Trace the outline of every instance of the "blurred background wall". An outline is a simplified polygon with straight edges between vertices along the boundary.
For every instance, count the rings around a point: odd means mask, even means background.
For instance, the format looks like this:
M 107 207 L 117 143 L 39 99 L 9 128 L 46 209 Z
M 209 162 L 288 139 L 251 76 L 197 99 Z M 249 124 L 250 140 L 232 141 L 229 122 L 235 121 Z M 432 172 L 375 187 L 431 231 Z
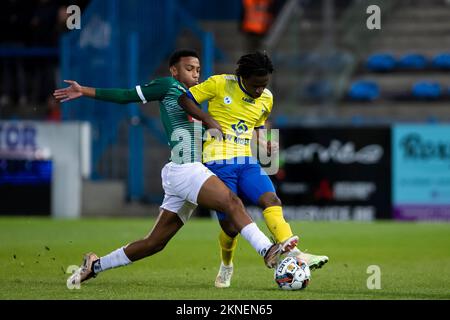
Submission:
M 79 215 L 143 215 L 156 213 L 163 196 L 159 174 L 169 155 L 156 103 L 122 106 L 83 99 L 61 105 L 52 98 L 53 89 L 64 86 L 63 79 L 73 79 L 86 86 L 99 87 L 131 87 L 168 74 L 167 59 L 172 51 L 181 47 L 195 48 L 201 54 L 203 79 L 214 73 L 233 73 L 239 56 L 251 50 L 265 50 L 271 55 L 276 70 L 270 85 L 275 104 L 271 118 L 272 128 L 280 128 L 281 170 L 273 178 L 289 218 L 308 219 L 450 219 L 450 138 L 448 125 L 450 118 L 450 2 L 443 0 L 322 0 L 222 1 L 92 0 L 76 1 L 48 0 L 22 1 L 6 0 L 0 13 L 0 116 L 0 154 L 3 159 L 36 160 L 27 153 L 18 131 L 2 129 L 11 127 L 11 123 L 50 123 L 56 126 L 71 122 L 87 123 L 90 128 L 90 176 L 81 178 Z M 268 19 L 256 29 L 250 28 L 246 15 L 251 5 L 266 6 Z M 81 10 L 81 29 L 69 30 L 66 25 L 69 5 L 77 5 Z M 0 170 L 0 184 L 11 189 L 11 163 L 4 162 Z M 32 175 L 25 165 L 22 175 Z M 253 215 L 259 215 L 257 208 L 249 208 Z M 367 8 L 377 5 L 373 12 Z M 34 214 L 32 209 L 23 214 Z

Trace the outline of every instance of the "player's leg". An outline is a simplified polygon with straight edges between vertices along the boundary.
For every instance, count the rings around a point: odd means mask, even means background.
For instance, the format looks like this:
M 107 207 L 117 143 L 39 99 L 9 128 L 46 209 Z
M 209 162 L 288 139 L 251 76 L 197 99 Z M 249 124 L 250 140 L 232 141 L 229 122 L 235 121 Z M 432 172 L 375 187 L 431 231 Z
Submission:
M 219 241 L 221 262 L 221 269 L 223 269 L 225 274 L 229 275 L 232 273 L 233 259 L 235 249 L 237 245 L 237 236 L 239 233 L 239 229 L 235 227 L 230 219 L 227 219 L 227 214 L 224 212 L 216 211 L 219 222 L 221 226 L 221 230 L 218 237 Z M 237 176 L 235 172 L 235 168 L 232 166 L 221 164 L 213 164 L 215 163 L 206 166 L 235 194 L 237 194 Z
M 84 256 L 82 266 L 67 280 L 73 284 L 82 282 L 96 276 L 100 272 L 114 268 L 127 265 L 133 262 L 156 253 L 163 249 L 170 240 L 189 218 L 193 210 L 196 206 L 175 195 L 174 195 L 169 183 L 167 183 L 167 175 L 171 165 L 166 165 L 161 172 L 162 176 L 163 187 L 166 193 L 162 204 L 160 213 L 150 233 L 143 239 L 138 240 L 116 250 L 100 258 L 95 253 L 89 253 Z
M 215 282 L 215 286 L 219 288 L 229 287 L 230 285 L 234 267 L 233 262 L 234 253 L 237 245 L 238 237 L 239 232 L 224 212 L 216 211 L 216 212 L 221 228 L 219 235 L 220 256 L 221 260 L 220 267 Z M 206 165 L 233 193 L 237 194 L 237 180 L 236 167 L 230 165 L 211 163 Z
M 191 190 L 190 197 L 195 196 L 198 204 L 207 208 L 226 213 L 231 223 L 240 233 L 264 259 L 266 264 L 269 268 L 274 267 L 281 252 L 287 250 L 290 244 L 298 242 L 298 237 L 294 237 L 274 246 L 264 233 L 260 230 L 247 213 L 241 201 L 224 183 L 205 167 L 198 163 L 202 167 L 192 168 L 191 173 L 194 178 L 190 182 Z
M 263 216 L 267 226 L 277 241 L 282 241 L 292 236 L 292 231 L 290 225 L 286 221 L 283 214 L 282 205 L 281 201 L 276 194 L 275 190 L 271 191 L 267 191 L 269 189 L 273 188 L 273 184 L 267 176 L 259 176 L 261 177 L 257 180 L 267 187 L 266 191 L 262 193 L 259 197 L 257 203 L 263 210 Z
M 268 228 L 278 242 L 284 241 L 293 235 L 290 226 L 284 219 L 280 200 L 277 196 L 272 182 L 266 173 L 262 170 L 261 166 L 248 158 L 249 161 L 245 164 L 240 165 L 238 191 L 238 195 L 245 197 L 252 203 L 259 206 L 263 209 L 263 216 Z
M 250 230 L 253 222 L 246 212 L 240 199 L 219 179 L 207 168 L 199 162 L 193 163 L 181 164 L 170 163 L 166 165 L 162 172 L 163 186 L 167 194 L 176 194 L 179 198 L 184 199 L 189 203 L 198 204 L 204 207 L 218 211 L 225 212 L 235 229 L 245 237 L 246 233 L 245 230 Z M 268 241 L 270 244 L 270 240 L 261 233 Z
M 239 231 L 227 217 L 227 214 L 223 212 L 217 211 L 216 212 L 221 228 L 218 239 L 219 241 L 220 256 L 221 262 L 215 281 L 215 287 L 220 288 L 226 288 L 230 286 L 234 270 L 233 260 L 234 254 L 237 244 Z M 233 193 L 237 194 L 237 176 L 235 172 L 235 168 L 232 166 L 226 166 L 223 164 L 211 164 L 207 166 Z
M 229 233 L 228 237 L 234 237 L 237 235 L 236 231 L 243 235 L 262 256 L 266 249 L 272 245 L 270 241 L 259 229 L 247 213 L 241 201 L 220 179 L 213 175 L 211 175 L 203 184 L 198 194 L 197 203 L 204 207 L 225 213 L 230 222 L 229 227 L 226 231 Z
M 224 209 L 220 210 L 217 210 L 217 216 L 221 225 L 222 229 L 219 235 L 219 241 L 221 253 L 221 264 L 215 282 L 215 286 L 221 288 L 230 287 L 231 278 L 233 273 L 233 258 L 237 243 L 237 237 L 239 226 L 235 227 L 235 223 L 233 220 L 233 216 L 226 214 Z M 231 163 L 224 164 L 222 163 L 210 163 L 206 165 L 229 189 L 237 194 L 238 173 L 240 169 L 240 165 Z M 251 219 L 245 211 L 248 220 L 252 220 Z M 239 199 L 240 205 L 242 204 Z
M 152 255 L 162 250 L 165 246 L 183 225 L 183 223 L 176 213 L 170 211 L 162 208 L 155 224 L 149 234 L 144 238 L 133 242 L 125 246 L 119 248 L 106 255 L 99 258 L 95 253 L 89 253 L 84 256 L 82 265 L 78 271 L 71 275 L 68 281 L 73 284 L 81 283 L 95 276 L 99 273 L 110 269 L 128 265 L 133 262 Z
M 231 221 L 219 218 L 219 223 L 221 227 L 221 230 L 219 234 L 219 241 L 221 261 L 224 266 L 233 266 L 233 261 L 234 253 L 237 245 L 239 232 L 236 228 Z
M 189 218 L 196 206 L 189 198 L 190 196 L 201 197 L 199 202 L 210 208 L 235 213 L 239 204 L 243 207 L 238 198 L 230 190 L 225 187 L 221 181 L 200 164 L 200 168 L 196 166 L 183 168 L 167 166 L 162 170 L 163 184 L 166 193 L 161 212 L 150 234 L 145 238 L 132 243 L 125 247 L 120 248 L 103 257 L 99 258 L 93 252 L 85 255 L 83 263 L 79 270 L 69 277 L 68 282 L 77 284 L 96 276 L 100 272 L 117 267 L 124 266 L 162 250 L 167 243 Z M 267 266 L 273 267 L 279 254 L 283 252 L 285 244 L 272 245 L 269 240 L 258 228 L 254 229 L 250 218 L 250 223 L 246 225 L 235 219 L 239 226 L 239 230 L 243 235 L 258 251 L 264 258 Z M 183 184 L 189 185 L 192 190 L 182 197 L 175 195 L 173 187 L 178 177 L 182 183 L 177 185 L 179 190 L 186 190 Z M 268 240 L 264 243 L 258 235 L 257 230 Z M 175 174 L 182 173 L 182 175 Z
M 281 201 L 277 196 L 275 192 L 266 192 L 260 196 L 258 203 L 264 209 L 263 214 L 266 224 L 277 241 L 284 241 L 281 239 L 287 239 L 292 236 L 291 228 L 284 218 L 283 214 Z M 311 270 L 314 270 L 320 268 L 330 260 L 327 256 L 311 254 L 303 252 L 297 247 L 290 250 L 289 255 L 296 256 L 306 262 Z
M 249 164 L 243 166 L 240 175 L 238 190 L 238 194 L 247 197 L 253 203 L 260 206 L 263 210 L 263 216 L 268 228 L 275 238 L 277 242 L 281 242 L 292 237 L 293 233 L 289 224 L 284 218 L 281 201 L 276 194 L 275 189 L 272 182 L 266 173 L 262 169 L 259 164 Z M 298 256 L 307 262 L 309 266 L 312 270 L 322 267 L 329 260 L 327 256 L 314 255 L 301 252 L 298 248 L 294 248 L 290 254 Z
M 216 177 L 212 172 L 199 162 L 194 163 L 180 164 L 170 163 L 165 166 L 162 173 L 163 185 L 166 194 L 174 194 L 190 203 L 219 211 L 226 212 L 235 227 L 250 244 L 263 256 L 272 245 L 270 241 L 258 228 L 247 214 L 239 198 L 225 186 L 223 182 Z
M 164 249 L 167 244 L 183 225 L 183 222 L 176 213 L 170 211 L 165 209 L 161 209 L 159 216 L 151 232 L 144 238 L 131 243 L 124 248 L 124 252 L 129 260 L 133 262 L 152 255 Z
M 162 250 L 170 240 L 178 231 L 183 225 L 183 223 L 176 213 L 165 209 L 161 209 L 160 213 L 152 229 L 147 236 L 142 239 L 138 240 L 118 249 L 103 257 L 94 263 L 94 272 L 96 273 L 117 267 L 124 266 L 141 259 L 152 255 Z
M 221 230 L 219 234 L 219 241 L 220 257 L 221 261 L 218 273 L 215 280 L 215 287 L 220 288 L 226 288 L 230 286 L 232 277 L 234 270 L 234 266 L 233 262 L 234 254 L 237 244 L 239 232 L 229 219 L 219 218 L 219 223 L 221 227 Z M 218 217 L 223 214 L 226 217 L 225 213 L 217 213 Z
M 218 239 L 219 240 L 220 256 L 221 261 L 218 273 L 215 280 L 215 287 L 220 288 L 226 288 L 230 286 L 234 270 L 233 259 L 238 240 L 239 229 L 236 227 L 224 212 L 216 211 L 216 214 L 221 228 Z M 235 194 L 236 185 L 232 179 L 224 180 L 222 180 L 231 191 Z
M 222 181 L 215 176 L 211 176 L 205 181 L 200 190 L 197 200 L 198 204 L 203 206 L 226 214 L 226 221 L 223 219 L 219 220 L 224 232 L 221 233 L 220 240 L 222 252 L 222 256 L 232 257 L 233 250 L 223 250 L 225 245 L 229 245 L 232 249 L 238 231 L 253 247 L 260 255 L 264 257 L 265 262 L 268 267 L 274 267 L 280 254 L 285 252 L 297 243 L 299 237 L 292 237 L 281 244 L 273 245 L 265 235 L 252 220 L 246 211 L 240 199 L 229 189 L 225 185 Z M 225 265 L 222 261 L 220 269 L 215 282 L 215 286 L 221 288 L 229 287 L 233 271 L 233 267 L 232 263 Z

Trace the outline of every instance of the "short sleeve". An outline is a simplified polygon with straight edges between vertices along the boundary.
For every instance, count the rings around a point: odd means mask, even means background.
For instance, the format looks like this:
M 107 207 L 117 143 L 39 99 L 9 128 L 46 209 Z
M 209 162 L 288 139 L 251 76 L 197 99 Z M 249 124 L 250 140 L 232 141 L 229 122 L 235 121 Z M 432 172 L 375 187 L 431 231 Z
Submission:
M 199 104 L 203 103 L 205 101 L 213 99 L 217 94 L 218 84 L 218 76 L 212 76 L 205 81 L 197 85 L 190 88 L 189 87 L 189 91 L 194 99 Z
M 136 91 L 139 97 L 143 103 L 147 103 L 148 101 L 152 101 L 161 100 L 166 94 L 169 89 L 173 84 L 173 80 L 168 77 L 164 78 L 159 78 L 154 80 L 149 83 L 142 86 L 136 86 Z
M 269 113 L 268 112 L 264 112 L 260 119 L 259 119 L 255 125 L 255 129 L 261 128 L 264 127 L 265 123 L 269 116 Z
M 257 129 L 263 127 L 264 127 L 265 123 L 269 117 L 272 109 L 273 104 L 273 100 L 271 98 L 268 102 L 268 104 L 265 108 L 265 109 L 260 118 L 256 123 L 255 125 L 255 129 Z

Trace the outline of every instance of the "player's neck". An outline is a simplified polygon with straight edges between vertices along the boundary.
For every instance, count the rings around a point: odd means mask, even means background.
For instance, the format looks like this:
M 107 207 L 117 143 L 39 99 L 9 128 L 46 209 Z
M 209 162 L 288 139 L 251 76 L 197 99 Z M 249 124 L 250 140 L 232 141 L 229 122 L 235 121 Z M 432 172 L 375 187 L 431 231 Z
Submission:
M 185 89 L 189 89 L 189 86 L 178 79 L 176 77 L 172 76 L 173 80 L 174 79 L 184 87 Z
M 257 99 L 255 98 L 249 93 L 245 87 L 244 83 L 243 82 L 242 77 L 238 76 L 238 83 L 241 90 L 246 94 L 253 99 Z

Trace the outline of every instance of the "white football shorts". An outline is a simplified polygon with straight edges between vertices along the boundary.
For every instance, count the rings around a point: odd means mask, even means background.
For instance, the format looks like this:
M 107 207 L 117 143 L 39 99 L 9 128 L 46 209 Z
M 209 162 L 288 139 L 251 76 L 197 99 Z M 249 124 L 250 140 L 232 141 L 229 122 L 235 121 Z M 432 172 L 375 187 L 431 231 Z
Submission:
M 178 214 L 183 223 L 186 223 L 193 211 L 197 206 L 197 200 L 200 189 L 206 180 L 214 174 L 200 162 L 189 163 L 185 164 L 177 164 L 169 161 L 163 168 L 161 172 L 162 184 L 165 194 L 161 208 L 165 209 Z

